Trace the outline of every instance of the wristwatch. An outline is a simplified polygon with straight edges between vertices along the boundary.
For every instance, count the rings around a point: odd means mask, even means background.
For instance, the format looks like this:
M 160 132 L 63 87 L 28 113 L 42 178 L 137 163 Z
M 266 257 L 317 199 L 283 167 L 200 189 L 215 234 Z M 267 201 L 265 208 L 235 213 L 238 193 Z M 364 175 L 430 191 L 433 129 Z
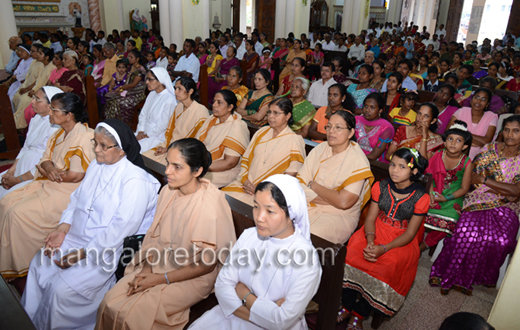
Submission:
M 251 294 L 253 293 L 251 291 L 247 293 L 242 300 L 243 307 L 244 306 L 246 306 L 246 298 Z

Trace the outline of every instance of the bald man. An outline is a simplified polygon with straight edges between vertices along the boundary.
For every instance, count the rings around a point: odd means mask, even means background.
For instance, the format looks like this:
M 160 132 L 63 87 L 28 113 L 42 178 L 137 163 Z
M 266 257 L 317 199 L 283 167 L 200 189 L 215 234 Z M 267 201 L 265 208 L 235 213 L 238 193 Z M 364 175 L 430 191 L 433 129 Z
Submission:
M 18 45 L 22 44 L 22 40 L 19 36 L 14 36 L 9 39 L 8 44 L 9 42 L 9 47 L 12 51 L 12 53 L 9 61 L 5 67 L 6 72 L 10 75 L 12 75 L 16 68 L 19 60 L 20 59 L 16 53 L 15 50 L 17 49 Z

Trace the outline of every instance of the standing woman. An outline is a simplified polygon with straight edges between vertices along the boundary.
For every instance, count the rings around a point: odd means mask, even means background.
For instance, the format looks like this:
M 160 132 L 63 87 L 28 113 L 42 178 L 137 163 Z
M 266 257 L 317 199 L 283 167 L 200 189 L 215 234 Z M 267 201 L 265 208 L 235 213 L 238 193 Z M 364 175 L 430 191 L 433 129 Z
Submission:
M 467 194 L 464 199 L 463 208 L 452 238 L 446 239 L 441 253 L 432 266 L 430 277 L 430 285 L 441 287 L 441 294 L 447 294 L 450 289 L 455 289 L 470 296 L 474 285 L 496 286 L 500 269 L 507 255 L 513 252 L 517 243 L 516 237 L 519 229 L 518 215 L 520 211 L 520 205 L 518 201 L 520 194 L 520 184 L 518 180 L 520 173 L 520 116 L 515 115 L 505 119 L 503 125 L 504 143 L 496 142 L 486 144 L 475 158 L 473 162 L 474 168 L 472 175 L 472 183 L 475 189 Z M 475 240 L 466 239 L 469 232 Z
M 46 86 L 39 89 L 34 95 L 31 102 L 31 110 L 34 109 L 35 114 L 31 121 L 23 147 L 18 154 L 14 163 L 9 169 L 0 174 L 2 175 L 0 193 L 0 199 L 7 194 L 28 184 L 34 179 L 37 170 L 36 166 L 39 162 L 46 148 L 48 139 L 60 126 L 50 124 L 49 119 L 49 115 L 51 111 L 50 104 L 53 96 L 63 92 L 56 87 Z
M 102 46 L 98 44 L 97 44 L 93 46 L 93 54 L 95 58 L 93 68 L 92 75 L 94 79 L 94 84 L 97 88 L 98 87 L 102 80 L 104 69 L 106 59 L 105 58 L 103 54 Z M 127 55 L 124 56 L 127 57 Z
M 175 92 L 168 72 L 163 67 L 156 67 L 147 72 L 145 80 L 147 87 L 150 92 L 147 97 L 144 105 L 139 115 L 138 125 L 136 131 L 136 137 L 141 146 L 141 153 L 145 152 L 165 141 L 165 133 L 168 127 L 168 123 L 177 103 L 175 96 Z
M 292 118 L 292 114 L 293 106 L 291 100 L 284 98 L 278 98 L 269 103 L 269 110 L 267 114 L 269 126 L 259 129 L 254 135 L 245 152 L 241 161 L 241 170 L 237 179 L 223 189 L 227 194 L 248 204 L 253 206 L 255 188 L 259 183 L 272 174 L 287 174 L 295 176 L 302 165 L 305 157 L 305 145 L 302 137 L 293 132 L 289 126 L 293 123 Z
M 47 147 L 42 157 L 36 166 L 38 170 L 33 181 L 25 186 L 3 197 L 0 201 L 0 232 L 2 239 L 2 243 L 0 247 L 0 272 L 5 278 L 26 276 L 31 259 L 44 245 L 44 241 L 48 234 L 55 229 L 58 224 L 62 213 L 66 208 L 70 200 L 70 195 L 80 184 L 90 163 L 95 157 L 91 142 L 93 130 L 86 125 L 87 118 L 82 100 L 76 95 L 72 93 L 61 93 L 54 96 L 51 101 L 50 124 L 62 126 L 48 140 Z
M 211 154 L 212 162 L 207 174 L 206 178 L 219 188 L 223 187 L 227 185 L 237 178 L 240 171 L 240 160 L 246 149 L 249 143 L 250 135 L 247 125 L 242 119 L 241 115 L 235 112 L 237 101 L 235 94 L 231 91 L 227 90 L 220 90 L 215 96 L 212 109 L 213 114 L 206 120 L 201 128 L 197 133 L 195 138 L 203 142 Z
M 369 162 L 359 145 L 352 140 L 355 133 L 356 120 L 349 111 L 340 110 L 332 114 L 326 128 L 328 142 L 319 144 L 310 152 L 297 176 L 301 183 L 305 193 L 309 207 L 310 228 L 312 233 L 336 244 L 344 244 L 357 227 L 361 210 L 370 198 L 370 188 L 373 178 Z
M 453 115 L 460 107 L 459 103 L 453 98 L 456 94 L 456 88 L 449 84 L 443 84 L 439 89 L 434 98 L 433 103 L 437 106 L 439 110 L 439 114 L 437 124 L 438 124 L 437 133 L 440 134 L 444 134 Z
M 293 48 L 289 51 L 288 55 L 285 61 L 285 67 L 280 74 L 279 79 L 280 83 L 282 82 L 284 78 L 292 73 L 292 68 L 293 60 L 296 58 L 301 58 L 303 63 L 307 60 L 307 55 L 304 50 L 300 49 L 302 45 L 300 40 L 296 39 L 295 38 Z
M 463 107 L 456 111 L 451 118 L 448 128 L 455 124 L 455 120 L 460 120 L 468 123 L 468 131 L 473 135 L 473 140 L 469 155 L 472 160 L 481 152 L 481 148 L 492 141 L 495 133 L 498 120 L 498 115 L 490 111 L 488 111 L 492 96 L 492 92 L 486 88 L 479 88 L 475 90 L 471 103 L 471 107 Z
M 209 296 L 227 255 L 225 248 L 229 248 L 236 240 L 231 211 L 223 193 L 208 180 L 203 178 L 211 164 L 211 159 L 203 143 L 195 139 L 183 139 L 173 142 L 168 148 L 166 174 L 169 184 L 161 190 L 153 222 L 144 239 L 140 254 L 136 254 L 132 262 L 126 267 L 125 275 L 105 296 L 99 307 L 97 315 L 96 330 L 120 328 L 131 329 L 155 329 L 166 328 L 176 330 L 181 330 L 189 320 L 189 308 Z M 174 251 L 187 251 L 180 259 Z M 200 253 L 203 248 L 207 253 Z
M 244 55 L 243 60 L 246 61 L 247 67 L 247 76 L 246 87 L 251 88 L 253 83 L 252 80 L 253 76 L 257 69 L 259 57 L 259 56 L 260 55 L 255 52 L 254 41 L 250 40 L 246 40 L 245 49 L 246 47 L 246 52 Z
M 168 125 L 162 137 L 162 141 L 153 148 L 142 153 L 147 157 L 165 164 L 165 156 L 167 149 L 171 142 L 186 138 L 194 138 L 209 116 L 208 109 L 203 105 L 199 103 L 199 95 L 196 84 L 192 78 L 182 77 L 175 82 L 175 97 L 178 102 L 174 110 L 169 119 Z
M 259 69 L 254 76 L 254 90 L 250 90 L 246 97 L 237 110 L 243 117 L 243 119 L 248 120 L 257 125 L 262 126 L 266 124 L 268 120 L 267 115 L 268 105 L 274 98 L 271 91 L 272 83 L 269 71 L 265 69 Z
M 128 60 L 130 67 L 127 83 L 116 90 L 105 95 L 106 100 L 105 111 L 105 119 L 116 118 L 131 126 L 134 115 L 135 109 L 138 103 L 145 99 L 146 80 L 146 71 L 142 64 L 143 64 L 140 52 L 134 49 L 128 55 Z
M 290 91 L 291 85 L 295 78 L 300 77 L 306 79 L 305 75 L 303 73 L 306 64 L 305 60 L 300 57 L 297 57 L 292 60 L 291 70 L 291 74 L 286 76 L 281 82 L 278 90 L 276 96 L 289 97 L 290 99 Z
M 415 126 L 402 126 L 398 128 L 390 145 L 386 156 L 386 160 L 390 161 L 393 154 L 400 148 L 413 148 L 419 151 L 422 157 L 429 159 L 437 151 L 444 147 L 444 143 L 441 136 L 435 133 L 437 129 L 437 121 L 439 113 L 438 107 L 432 103 L 423 103 L 417 112 Z

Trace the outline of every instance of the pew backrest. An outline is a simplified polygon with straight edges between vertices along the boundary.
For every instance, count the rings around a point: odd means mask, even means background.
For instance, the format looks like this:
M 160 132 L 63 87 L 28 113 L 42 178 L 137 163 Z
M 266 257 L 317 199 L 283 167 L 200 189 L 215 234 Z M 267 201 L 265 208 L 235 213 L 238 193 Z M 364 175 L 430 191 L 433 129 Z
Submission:
M 94 80 L 93 76 L 86 76 L 84 81 L 86 90 L 86 104 L 89 120 L 89 126 L 94 129 L 99 122 L 99 115 L 97 99 L 97 93 L 96 88 L 94 84 Z
M 0 122 L 5 141 L 7 147 L 7 151 L 0 154 L 0 159 L 15 159 L 19 152 L 21 148 L 19 140 L 10 99 L 7 93 L 8 89 L 6 86 L 0 85 Z
M 209 102 L 208 96 L 209 88 L 209 83 L 208 68 L 207 64 L 204 64 L 200 66 L 199 77 L 199 84 L 200 82 L 199 88 L 200 94 L 199 92 L 201 104 L 208 108 Z

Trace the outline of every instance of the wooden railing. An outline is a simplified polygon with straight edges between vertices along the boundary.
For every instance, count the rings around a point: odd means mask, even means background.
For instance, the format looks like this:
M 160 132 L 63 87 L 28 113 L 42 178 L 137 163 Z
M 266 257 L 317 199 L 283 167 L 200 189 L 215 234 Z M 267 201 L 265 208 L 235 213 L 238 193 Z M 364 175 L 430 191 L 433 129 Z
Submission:
M 8 89 L 5 85 L 0 85 L 0 115 L 1 133 L 3 133 L 7 148 L 7 152 L 0 153 L 0 159 L 10 159 L 12 160 L 16 158 L 21 148 L 19 140 L 10 99 L 7 93 Z

